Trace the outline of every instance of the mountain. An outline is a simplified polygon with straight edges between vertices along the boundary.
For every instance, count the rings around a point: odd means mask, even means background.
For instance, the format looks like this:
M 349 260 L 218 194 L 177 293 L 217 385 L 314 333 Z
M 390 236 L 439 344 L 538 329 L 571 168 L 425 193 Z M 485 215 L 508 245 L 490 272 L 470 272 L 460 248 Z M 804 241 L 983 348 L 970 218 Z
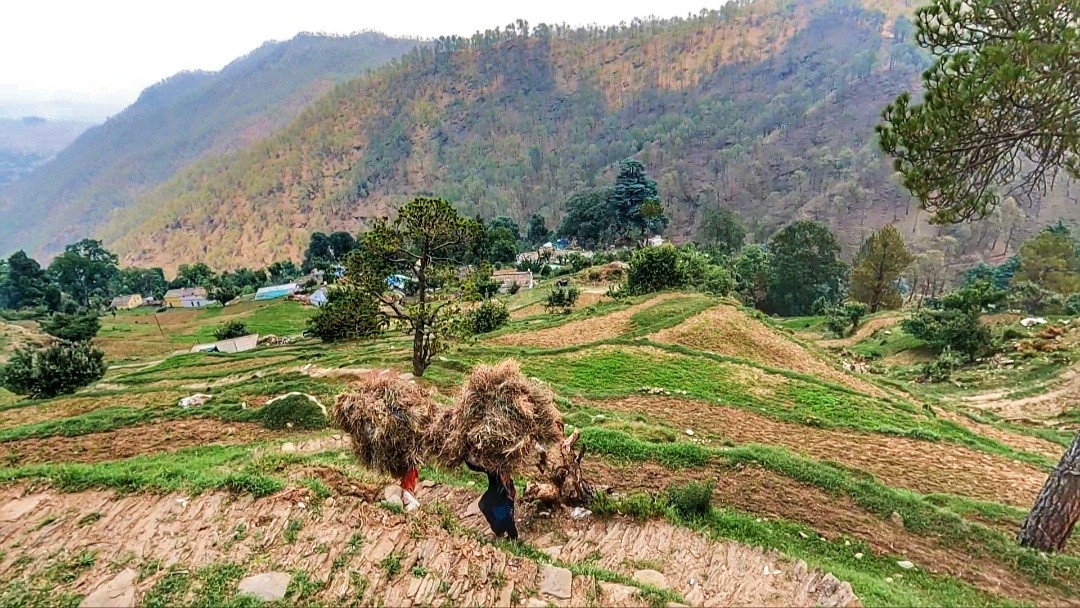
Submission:
M 134 104 L 99 126 L 89 129 L 54 159 L 0 191 L 0 254 L 21 248 L 37 253 L 55 252 L 65 244 L 92 233 L 113 214 L 132 204 L 141 194 L 172 177 L 177 170 L 198 159 L 241 149 L 279 129 L 297 116 L 304 107 L 333 88 L 337 83 L 353 78 L 412 49 L 418 42 L 372 33 L 347 36 L 299 35 L 289 41 L 267 43 L 217 72 L 182 72 L 145 90 Z
M 6 185 L 27 174 L 36 167 L 48 161 L 91 125 L 91 123 L 71 120 L 49 120 L 33 116 L 12 119 L 0 117 L 0 186 Z

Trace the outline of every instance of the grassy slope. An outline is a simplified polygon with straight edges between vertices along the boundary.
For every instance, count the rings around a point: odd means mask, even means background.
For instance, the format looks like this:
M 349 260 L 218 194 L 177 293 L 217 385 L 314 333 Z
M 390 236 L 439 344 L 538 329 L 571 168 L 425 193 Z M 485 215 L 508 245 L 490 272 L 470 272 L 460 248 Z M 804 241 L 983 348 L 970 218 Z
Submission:
M 526 372 L 551 384 L 562 398 L 589 399 L 634 395 L 644 386 L 662 387 L 685 399 L 689 408 L 720 402 L 789 423 L 911 437 L 928 442 L 951 442 L 1043 466 L 1051 464 L 1037 455 L 1020 452 L 936 417 L 902 398 L 876 399 L 801 374 L 755 367 L 747 362 L 673 347 L 662 348 L 636 337 L 675 324 L 716 302 L 691 296 L 648 306 L 632 317 L 630 334 L 602 345 L 587 345 L 547 351 L 468 345 L 435 362 L 425 379 L 450 392 L 472 363 L 513 354 L 522 357 Z M 708 478 L 710 470 L 754 465 L 799 482 L 851 498 L 859 507 L 883 519 L 899 512 L 906 531 L 943 545 L 986 556 L 1055 593 L 1073 594 L 1071 580 L 1080 571 L 1074 558 L 1063 556 L 1044 559 L 1015 547 L 1008 536 L 975 522 L 979 517 L 1015 521 L 1024 514 L 1015 508 L 948 495 L 927 496 L 887 486 L 864 473 L 819 462 L 775 446 L 733 445 L 712 448 L 686 441 L 675 428 L 579 407 L 562 400 L 569 423 L 584 428 L 583 439 L 593 457 L 615 462 L 648 461 Z M 253 419 L 240 403 L 297 389 L 330 398 L 346 381 L 274 373 L 309 361 L 322 367 L 391 366 L 407 370 L 408 353 L 402 338 L 390 336 L 374 343 L 326 347 L 312 343 L 229 356 L 185 355 L 151 365 L 110 370 L 106 381 L 124 386 L 122 390 L 89 392 L 82 399 L 96 404 L 89 412 L 13 425 L 0 419 L 0 443 L 24 437 L 71 436 L 193 415 L 231 421 Z M 111 486 L 125 490 L 198 492 L 218 489 L 264 495 L 287 485 L 288 471 L 315 462 L 362 476 L 336 452 L 303 456 L 283 455 L 256 445 L 195 447 L 170 455 L 148 455 L 121 461 L 88 464 L 49 464 L 0 469 L 0 481 L 44 478 L 64 491 Z M 899 557 L 873 553 L 864 543 L 820 539 L 804 522 L 767 518 L 717 506 L 703 519 L 679 522 L 717 536 L 774 548 L 849 580 L 866 605 L 1008 604 L 953 577 L 916 572 L 886 584 Z M 302 327 L 304 311 L 289 303 L 200 312 L 164 325 L 164 344 L 180 345 L 202 339 L 228 316 L 239 318 L 261 333 L 296 334 Z M 188 412 L 157 396 L 188 382 L 237 377 L 263 371 L 264 377 L 244 377 L 214 390 L 215 402 L 204 408 Z M 152 328 L 136 313 L 124 313 L 109 322 L 102 339 L 138 339 Z M 623 308 L 631 303 L 612 303 L 558 317 L 543 315 L 517 322 L 516 331 L 531 325 L 548 327 Z M 667 510 L 639 513 L 642 504 L 660 504 L 627 497 L 607 507 L 611 511 L 675 517 Z M 53 401 L 5 405 L 0 416 L 31 408 L 47 413 Z M 762 393 L 741 370 L 754 367 L 773 389 Z M 124 395 L 150 404 L 142 407 L 111 405 Z M 536 551 L 525 545 L 507 550 L 529 554 Z M 453 483 L 457 472 L 439 477 Z

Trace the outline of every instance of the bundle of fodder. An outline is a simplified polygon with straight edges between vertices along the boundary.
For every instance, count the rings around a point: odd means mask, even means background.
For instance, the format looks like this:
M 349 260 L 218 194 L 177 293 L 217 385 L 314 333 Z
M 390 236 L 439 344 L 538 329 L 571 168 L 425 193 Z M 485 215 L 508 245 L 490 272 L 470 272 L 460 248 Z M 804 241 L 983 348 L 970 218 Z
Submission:
M 349 391 L 337 396 L 333 412 L 334 423 L 351 437 L 354 452 L 362 466 L 398 477 L 423 464 L 426 453 L 425 435 L 431 425 L 434 412 L 434 404 L 430 396 L 416 384 L 394 375 L 371 373 L 354 383 Z
M 516 360 L 505 360 L 493 366 L 478 365 L 470 373 L 452 407 L 439 414 L 429 436 L 433 451 L 444 466 L 457 466 L 464 459 L 489 471 L 509 472 L 533 462 L 538 444 L 547 445 L 562 439 L 562 421 L 551 392 L 537 381 L 524 377 Z

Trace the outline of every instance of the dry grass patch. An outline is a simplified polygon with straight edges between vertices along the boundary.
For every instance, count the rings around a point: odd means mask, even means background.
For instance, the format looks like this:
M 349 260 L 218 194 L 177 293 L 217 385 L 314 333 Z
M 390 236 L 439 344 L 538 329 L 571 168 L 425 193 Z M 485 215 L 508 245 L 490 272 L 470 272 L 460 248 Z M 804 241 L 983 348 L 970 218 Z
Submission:
M 683 293 L 665 293 L 617 312 L 601 316 L 572 321 L 559 326 L 532 332 L 526 332 L 503 335 L 493 339 L 493 343 L 511 346 L 521 346 L 543 348 L 557 348 L 585 344 L 592 342 L 614 338 L 632 331 L 630 320 L 634 314 L 669 300 L 686 297 Z
M 679 344 L 690 348 L 748 360 L 770 367 L 794 371 L 848 387 L 862 393 L 878 397 L 885 396 L 885 392 L 878 387 L 833 367 L 811 352 L 758 321 L 730 306 L 722 305 L 705 311 L 674 327 L 654 333 L 649 338 L 659 342 Z

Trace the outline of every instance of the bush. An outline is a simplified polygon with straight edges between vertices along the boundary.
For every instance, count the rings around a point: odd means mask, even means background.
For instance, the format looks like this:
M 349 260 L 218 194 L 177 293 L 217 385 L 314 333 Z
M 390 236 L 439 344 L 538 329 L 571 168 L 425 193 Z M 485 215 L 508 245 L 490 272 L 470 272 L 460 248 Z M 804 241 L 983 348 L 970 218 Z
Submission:
M 901 328 L 913 336 L 924 341 L 936 352 L 940 353 L 947 349 L 963 354 L 972 360 L 981 354 L 993 350 L 994 340 L 990 329 L 979 321 L 978 313 L 968 310 L 922 308 L 917 311 L 909 318 L 901 321 Z
M 90 314 L 73 315 L 62 313 L 56 313 L 41 325 L 42 330 L 55 337 L 72 342 L 86 342 L 96 336 L 100 328 L 100 323 L 96 315 Z
M 511 295 L 516 295 L 520 291 L 521 285 L 515 281 L 511 283 L 508 289 L 508 293 Z
M 1080 315 L 1080 293 L 1069 295 L 1065 302 L 1063 308 L 1064 313 L 1070 315 Z
M 828 308 L 824 311 L 827 317 L 826 321 L 826 325 L 830 332 L 841 338 L 848 334 L 849 331 L 854 332 L 858 327 L 862 319 L 869 311 L 869 306 L 865 303 L 854 301 L 849 301 L 840 306 Z
M 686 282 L 680 272 L 686 268 L 680 268 L 680 257 L 679 252 L 673 245 L 662 245 L 638 250 L 631 259 L 627 277 L 627 288 L 633 294 L 638 295 L 680 287 Z
M 698 482 L 691 481 L 681 486 L 670 486 L 667 490 L 668 505 L 673 509 L 677 516 L 685 520 L 693 520 L 702 518 L 710 513 L 712 495 L 715 487 L 714 483 Z
M 956 370 L 960 369 L 964 363 L 964 357 L 956 353 L 953 353 L 950 349 L 946 349 L 932 362 L 924 364 L 921 369 L 923 378 L 931 382 L 942 382 L 948 380 Z
M 487 333 L 495 330 L 505 325 L 509 322 L 510 316 L 509 312 L 504 304 L 495 299 L 489 299 L 484 301 L 477 307 L 468 313 L 472 334 L 477 335 Z
M 55 343 L 38 349 L 26 347 L 16 350 L 8 362 L 0 368 L 0 385 L 13 393 L 34 398 L 47 398 L 71 393 L 98 380 L 105 375 L 104 352 L 93 347 L 87 342 L 72 343 Z
M 709 266 L 700 285 L 700 290 L 704 293 L 713 296 L 721 297 L 730 295 L 735 290 L 735 282 L 733 277 L 729 270 L 720 266 Z
M 552 311 L 559 310 L 566 312 L 575 305 L 580 293 L 577 287 L 571 284 L 563 285 L 556 284 L 551 290 L 547 299 L 547 308 Z
M 216 301 L 223 305 L 227 304 L 241 295 L 241 289 L 231 284 L 221 284 L 212 288 L 208 294 L 209 299 Z
M 308 334 L 327 342 L 366 338 L 377 335 L 386 327 L 386 319 L 380 312 L 378 304 L 375 299 L 356 289 L 342 288 L 328 289 L 328 301 L 308 321 Z
M 214 335 L 217 340 L 228 340 L 237 338 L 248 335 L 249 333 L 244 323 L 236 321 L 229 321 L 214 331 Z
M 292 395 L 273 401 L 264 406 L 259 412 L 262 423 L 266 428 L 275 430 L 288 428 L 296 430 L 309 430 L 326 428 L 328 423 L 325 415 L 320 407 L 305 396 L 301 395 Z

